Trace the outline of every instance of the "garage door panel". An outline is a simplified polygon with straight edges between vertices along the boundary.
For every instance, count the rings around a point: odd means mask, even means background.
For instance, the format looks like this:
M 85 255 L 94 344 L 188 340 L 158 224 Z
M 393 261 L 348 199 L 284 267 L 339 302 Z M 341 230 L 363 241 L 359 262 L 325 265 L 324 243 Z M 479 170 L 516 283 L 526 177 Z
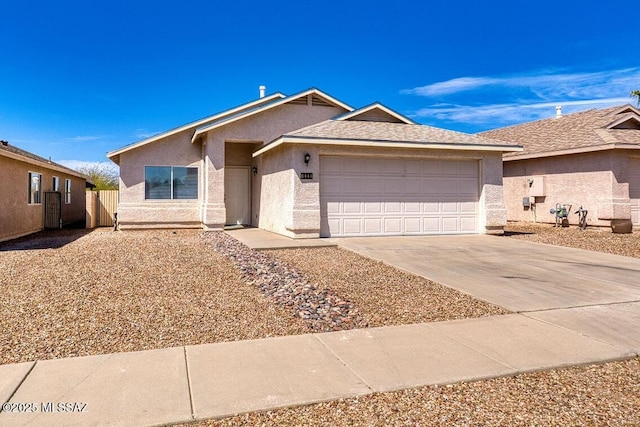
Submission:
M 382 204 L 381 202 L 377 202 L 367 201 L 368 202 L 364 202 L 364 212 L 367 214 L 377 214 L 382 213 Z
M 440 205 L 440 212 L 445 213 L 455 213 L 459 212 L 459 204 L 456 202 L 442 202 Z
M 405 202 L 404 205 L 404 212 L 407 213 L 416 214 L 421 212 L 421 203 L 419 202 Z
M 459 229 L 458 224 L 459 226 L 459 218 L 455 217 L 442 217 L 442 231 L 446 233 L 454 233 L 458 231 Z
M 476 206 L 477 206 L 475 202 L 460 202 L 459 207 L 459 212 L 462 213 L 476 213 Z
M 440 212 L 440 203 L 438 202 L 426 202 L 424 203 L 423 204 L 423 212 L 426 213 L 432 214 L 436 214 Z
M 380 177 L 366 177 L 361 183 L 361 194 L 373 195 L 376 196 L 382 193 L 384 189 L 384 179 Z
M 361 235 L 363 230 L 362 229 L 362 223 L 364 221 L 360 218 L 343 218 L 342 222 L 342 226 L 344 235 Z
M 419 217 L 414 218 L 412 217 L 408 217 L 410 218 L 405 217 L 404 220 L 404 232 L 408 234 L 417 234 L 421 233 L 421 221 Z
M 342 161 L 327 161 L 330 157 L 322 156 L 320 168 L 322 236 L 391 235 L 414 234 L 471 233 L 477 232 L 478 166 L 476 161 L 447 161 L 432 159 L 378 159 L 354 158 Z
M 382 205 L 384 205 L 384 212 L 387 213 L 391 213 L 396 214 L 394 213 L 399 213 L 403 210 L 401 208 L 402 204 L 399 202 L 386 202 Z
M 476 217 L 463 217 L 461 218 L 460 219 L 460 228 L 462 232 L 471 233 L 475 232 L 477 228 L 477 222 Z
M 437 234 L 441 232 L 440 225 L 440 218 L 438 217 L 431 217 L 427 218 L 423 218 L 423 229 L 424 233 L 429 234 Z
M 421 195 L 423 191 L 423 183 L 421 178 L 406 178 L 404 181 L 404 189 L 403 194 L 408 195 Z
M 323 173 L 340 173 L 343 169 L 343 165 L 344 157 L 325 157 L 322 159 L 323 165 L 322 163 Z
M 364 234 L 375 235 L 382 235 L 382 220 L 381 216 L 376 218 L 366 218 L 364 222 L 365 225 Z
M 423 166 L 424 162 L 420 160 L 408 160 L 406 161 L 405 162 L 405 173 L 409 175 L 422 175 L 423 171 Z
M 394 195 L 402 194 L 403 190 L 403 186 L 404 186 L 402 178 L 396 177 L 386 177 L 384 180 L 384 194 L 393 196 Z
M 326 205 L 326 209 L 328 214 L 338 214 L 342 213 L 341 208 L 341 203 L 339 202 L 327 202 Z
M 384 229 L 383 232 L 385 234 L 400 234 L 402 230 L 401 226 L 402 224 L 402 218 L 398 217 L 392 217 L 390 218 L 383 218 Z
M 346 202 L 342 203 L 342 208 L 341 212 L 344 214 L 360 214 L 362 213 L 361 208 L 361 203 L 359 202 Z
M 422 184 L 422 194 L 425 195 L 429 195 L 429 194 L 437 196 L 443 192 L 441 190 L 440 179 L 436 177 L 424 177 Z

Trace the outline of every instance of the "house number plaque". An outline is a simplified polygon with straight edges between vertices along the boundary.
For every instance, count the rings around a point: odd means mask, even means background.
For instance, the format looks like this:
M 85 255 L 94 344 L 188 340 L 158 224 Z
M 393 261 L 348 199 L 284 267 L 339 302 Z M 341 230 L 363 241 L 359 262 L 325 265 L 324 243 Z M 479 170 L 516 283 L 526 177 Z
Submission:
M 307 173 L 301 172 L 301 179 L 307 179 L 305 180 L 312 179 L 313 179 L 313 173 Z

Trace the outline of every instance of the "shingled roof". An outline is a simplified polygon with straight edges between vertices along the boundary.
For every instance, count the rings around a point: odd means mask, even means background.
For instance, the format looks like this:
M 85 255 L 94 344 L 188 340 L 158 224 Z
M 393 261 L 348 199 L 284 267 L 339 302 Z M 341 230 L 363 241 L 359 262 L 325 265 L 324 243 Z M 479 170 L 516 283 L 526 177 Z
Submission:
M 283 143 L 300 143 L 389 147 L 466 150 L 511 151 L 521 151 L 521 146 L 517 144 L 425 125 L 415 124 L 352 120 L 339 120 L 331 119 L 286 134 L 267 144 L 253 154 L 255 157 Z
M 504 153 L 504 159 L 508 160 L 559 155 L 618 148 L 640 148 L 640 110 L 628 104 L 599 110 L 595 109 L 503 128 L 479 133 L 478 135 L 494 139 L 519 143 L 524 147 L 524 151 L 519 153 Z
M 74 170 L 60 164 L 53 162 L 49 159 L 44 158 L 32 153 L 12 145 L 5 141 L 0 142 L 0 155 L 9 157 L 29 163 L 34 164 L 62 172 L 88 180 L 88 177 Z

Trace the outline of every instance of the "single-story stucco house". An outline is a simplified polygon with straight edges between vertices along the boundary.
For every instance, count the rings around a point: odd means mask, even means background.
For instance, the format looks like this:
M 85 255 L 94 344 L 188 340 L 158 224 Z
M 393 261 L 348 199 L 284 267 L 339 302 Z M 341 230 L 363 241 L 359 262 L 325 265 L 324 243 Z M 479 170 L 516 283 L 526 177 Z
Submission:
M 502 153 L 522 150 L 514 144 L 422 125 L 378 103 L 356 109 L 315 88 L 289 96 L 277 93 L 265 97 L 261 87 L 261 98 L 108 153 L 108 157 L 120 166 L 120 198 L 118 218 L 120 228 L 196 227 L 217 229 L 236 224 L 249 225 L 296 238 L 380 235 L 408 235 L 462 233 L 501 233 L 506 222 L 502 185 Z
M 48 228 L 58 228 L 62 226 L 85 221 L 85 190 L 88 178 L 83 174 L 14 146 L 6 141 L 0 141 L 0 201 L 0 241 L 10 240 Z
M 640 225 L 640 110 L 629 104 L 603 109 L 596 109 L 564 115 L 558 107 L 556 117 L 480 133 L 480 136 L 522 144 L 524 151 L 504 153 L 504 186 L 508 220 L 547 222 L 555 222 L 555 216 L 549 212 L 558 204 L 572 205 L 572 211 L 569 215 L 570 224 L 579 222 L 575 211 L 581 206 L 588 211 L 587 223 L 598 226 L 609 226 L 612 220 L 632 222 L 636 227 Z

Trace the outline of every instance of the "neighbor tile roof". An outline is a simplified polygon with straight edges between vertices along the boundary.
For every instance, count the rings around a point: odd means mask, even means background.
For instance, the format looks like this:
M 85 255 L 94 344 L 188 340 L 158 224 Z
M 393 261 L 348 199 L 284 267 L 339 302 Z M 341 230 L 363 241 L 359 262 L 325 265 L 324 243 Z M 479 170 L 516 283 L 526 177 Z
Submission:
M 470 145 L 518 146 L 514 143 L 498 140 L 424 125 L 370 121 L 350 121 L 328 120 L 290 133 L 284 136 L 309 138 L 378 141 L 428 143 L 438 143 Z
M 520 157 L 531 155 L 540 155 L 546 153 L 553 155 L 559 152 L 587 150 L 600 146 L 609 146 L 613 144 L 631 144 L 640 146 L 640 129 L 607 129 L 610 125 L 623 118 L 640 120 L 640 116 L 635 108 L 630 105 L 623 105 L 600 110 L 594 109 L 567 115 L 527 123 L 479 133 L 478 135 L 495 139 L 519 143 L 524 146 L 524 151 L 519 153 L 508 153 L 504 155 L 505 159 L 515 156 Z

